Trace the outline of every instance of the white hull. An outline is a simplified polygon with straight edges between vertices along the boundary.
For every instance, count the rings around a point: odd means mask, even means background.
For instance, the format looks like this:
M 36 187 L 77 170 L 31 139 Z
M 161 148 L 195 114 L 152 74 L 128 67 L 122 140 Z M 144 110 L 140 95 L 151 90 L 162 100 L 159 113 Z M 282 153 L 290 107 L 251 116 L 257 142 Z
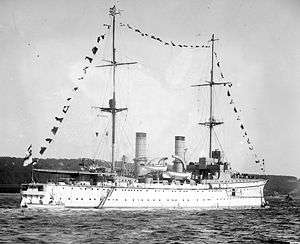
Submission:
M 30 186 L 39 185 L 41 189 L 35 188 L 29 188 L 22 192 L 22 196 L 21 207 L 25 207 L 34 208 L 38 207 L 55 208 L 94 208 L 117 209 L 136 209 L 161 208 L 184 209 L 211 209 L 234 208 L 257 208 L 265 205 L 265 201 L 263 195 L 263 189 L 266 181 L 262 180 L 233 180 L 229 183 L 223 182 L 208 182 L 195 185 L 178 185 L 146 184 L 136 183 L 129 185 L 117 185 L 119 186 L 105 184 L 98 186 L 68 185 L 42 184 L 33 184 Z

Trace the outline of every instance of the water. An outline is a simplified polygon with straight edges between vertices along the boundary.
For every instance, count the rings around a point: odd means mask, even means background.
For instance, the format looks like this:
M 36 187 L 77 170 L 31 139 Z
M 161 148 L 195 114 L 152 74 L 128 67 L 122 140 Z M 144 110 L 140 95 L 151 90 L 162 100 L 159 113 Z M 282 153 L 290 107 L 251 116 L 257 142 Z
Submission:
M 20 209 L 18 205 L 20 200 L 19 194 L 0 194 L 0 243 L 239 243 L 243 242 L 250 243 L 300 243 L 300 199 L 291 204 L 279 199 L 270 200 L 270 208 L 266 209 L 244 210 L 226 210 L 192 211 L 158 210 L 147 211 L 142 210 L 136 211 L 80 210 L 40 210 Z

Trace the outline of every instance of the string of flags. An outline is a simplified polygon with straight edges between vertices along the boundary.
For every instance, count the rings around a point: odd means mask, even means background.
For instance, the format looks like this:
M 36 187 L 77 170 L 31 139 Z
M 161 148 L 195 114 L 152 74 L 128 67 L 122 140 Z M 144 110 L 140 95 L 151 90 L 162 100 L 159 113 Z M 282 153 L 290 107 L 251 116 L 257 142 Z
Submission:
M 241 110 L 237 108 L 237 107 L 236 103 L 233 98 L 231 89 L 232 85 L 231 83 L 228 83 L 224 85 L 228 87 L 226 94 L 229 99 L 229 104 L 233 106 L 233 112 L 235 113 L 237 122 L 238 121 L 240 121 L 240 128 L 242 132 L 242 135 L 246 142 L 248 146 L 248 148 L 251 152 L 253 154 L 255 161 L 255 163 L 260 164 L 260 169 L 264 174 L 265 172 L 265 164 L 264 159 L 260 159 L 258 155 L 255 151 L 254 145 L 253 144 L 249 137 L 247 132 L 245 128 L 245 126 L 243 122 L 241 122 L 241 117 L 239 113 Z M 220 71 L 221 80 L 222 79 L 224 79 L 224 76 L 221 67 L 219 59 L 218 61 L 218 56 L 216 52 L 214 52 L 215 57 L 217 62 L 216 63 Z
M 167 41 L 163 40 L 155 35 L 147 33 L 144 32 L 137 28 L 135 28 L 128 24 L 122 23 L 120 23 L 120 26 L 124 28 L 126 28 L 134 32 L 143 37 L 145 37 L 153 40 L 158 42 L 162 45 L 166 46 L 184 48 L 193 48 L 191 49 L 198 48 L 210 48 L 210 46 L 208 45 L 195 45 L 179 44 L 173 41 Z
M 26 153 L 26 154 L 23 160 L 23 166 L 25 167 L 33 163 L 32 152 L 32 144 L 27 148 Z
M 64 104 L 61 111 L 64 114 L 61 116 L 55 116 L 55 121 L 59 124 L 57 125 L 52 127 L 51 132 L 51 137 L 47 137 L 44 141 L 48 143 L 48 145 L 52 143 L 54 140 L 55 135 L 58 133 L 60 126 L 63 122 L 65 118 L 71 107 L 70 101 L 71 102 L 73 98 L 71 97 L 67 97 L 66 100 L 66 104 Z M 84 57 L 84 59 L 87 64 L 82 68 L 83 74 L 76 79 L 78 80 L 84 80 L 88 70 L 93 62 L 94 58 L 94 57 L 99 51 L 99 45 L 101 45 L 102 41 L 104 41 L 106 34 L 103 34 L 96 37 L 96 44 L 91 49 L 91 54 Z M 45 152 L 47 150 L 47 146 L 41 146 L 40 149 L 39 154 L 42 156 Z M 74 87 L 73 87 L 72 91 L 76 94 L 79 90 L 78 86 Z M 24 160 L 24 166 L 25 164 L 25 158 Z M 27 162 L 26 165 L 28 165 Z

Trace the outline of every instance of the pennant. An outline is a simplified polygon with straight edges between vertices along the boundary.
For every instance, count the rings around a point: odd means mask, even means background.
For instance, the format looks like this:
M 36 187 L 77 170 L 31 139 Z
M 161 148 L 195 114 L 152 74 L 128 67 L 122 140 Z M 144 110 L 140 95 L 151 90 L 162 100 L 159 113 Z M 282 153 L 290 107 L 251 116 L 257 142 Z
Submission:
M 218 62 L 217 61 L 217 66 L 220 67 L 220 63 Z
M 62 123 L 63 119 L 63 117 L 59 118 L 61 117 L 55 117 L 55 120 L 61 123 Z
M 129 29 L 133 29 L 132 28 L 128 23 L 127 26 Z
M 89 67 L 90 66 L 85 66 L 87 67 L 83 68 L 84 73 L 86 74 L 87 70 Z
M 234 112 L 237 113 L 237 110 L 235 106 L 234 108 Z
M 110 29 L 110 25 L 108 24 L 104 24 L 102 25 L 108 29 Z
M 50 144 L 51 143 L 53 139 L 49 138 L 47 138 L 44 140 Z
M 227 96 L 231 96 L 229 90 L 227 92 Z
M 58 129 L 58 127 L 53 127 L 51 130 L 51 131 L 53 134 L 54 135 L 57 133 Z
M 77 87 L 74 87 L 73 90 L 76 91 L 80 88 Z
M 47 148 L 45 147 L 41 147 L 40 152 L 39 152 L 41 156 L 43 153 L 44 153 Z
M 89 63 L 93 63 L 92 62 L 93 59 L 90 57 L 86 56 L 85 59 L 89 61 Z
M 243 131 L 244 129 L 244 127 L 242 123 L 240 126 Z
M 32 164 L 33 160 L 32 159 L 32 144 L 27 148 L 26 153 L 26 154 L 23 160 L 23 166 L 25 167 L 31 164 Z
M 95 55 L 97 53 L 98 49 L 95 45 L 92 49 L 92 53 Z
M 73 98 L 69 97 L 68 96 L 67 101 L 69 101 Z
M 67 105 L 63 107 L 63 113 L 67 113 L 68 110 L 70 106 L 68 105 Z

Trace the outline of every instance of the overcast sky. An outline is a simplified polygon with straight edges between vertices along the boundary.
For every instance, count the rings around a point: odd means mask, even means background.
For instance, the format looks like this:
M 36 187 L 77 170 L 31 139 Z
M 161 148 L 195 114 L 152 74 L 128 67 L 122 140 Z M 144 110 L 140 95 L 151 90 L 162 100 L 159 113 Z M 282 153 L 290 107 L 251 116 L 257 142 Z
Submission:
M 97 117 L 97 112 L 92 110 L 91 106 L 107 105 L 111 89 L 111 69 L 89 68 L 84 80 L 77 80 L 86 64 L 84 57 L 90 54 L 98 35 L 109 31 L 102 24 L 111 22 L 107 12 L 113 2 L 107 1 L 9 1 L 1 0 L 0 5 L 0 67 L 1 80 L 0 98 L 1 108 L 0 132 L 0 156 L 23 156 L 28 145 L 33 144 L 36 157 L 41 146 L 48 145 L 44 157 L 97 157 L 109 159 L 109 118 Z M 206 43 L 214 32 L 219 39 L 216 48 L 225 80 L 233 83 L 232 92 L 242 120 L 256 151 L 266 162 L 267 173 L 300 176 L 300 165 L 298 158 L 300 139 L 300 85 L 299 80 L 300 50 L 299 18 L 300 1 L 150 1 L 118 1 L 121 12 L 116 21 L 127 23 L 149 34 L 154 34 L 163 40 L 192 45 Z M 207 153 L 207 131 L 196 124 L 207 117 L 208 96 L 205 89 L 195 89 L 188 87 L 209 78 L 209 49 L 186 49 L 166 47 L 153 40 L 142 37 L 118 25 L 117 32 L 117 59 L 121 61 L 138 61 L 136 66 L 118 68 L 117 77 L 118 104 L 129 108 L 129 112 L 118 115 L 118 146 L 117 155 L 119 159 L 124 154 L 130 158 L 134 157 L 134 139 L 136 131 L 148 132 L 148 156 L 153 157 L 172 154 L 174 150 L 174 135 L 185 135 L 187 143 L 187 157 L 193 161 Z M 232 167 L 245 172 L 259 172 L 259 167 L 253 163 L 253 156 L 248 149 L 234 114 L 226 96 L 227 87 L 218 87 L 215 92 L 216 118 L 225 120 L 225 125 L 216 129 L 227 159 L 232 162 Z M 53 117 L 63 115 L 61 111 L 69 96 L 73 97 L 70 110 L 50 146 L 44 140 L 51 135 L 50 129 L 57 124 Z M 92 64 L 103 64 L 102 59 L 110 59 L 110 39 L 106 38 L 100 45 L 98 54 Z M 73 86 L 79 86 L 79 93 L 72 92 Z M 220 76 L 216 68 L 216 80 Z

